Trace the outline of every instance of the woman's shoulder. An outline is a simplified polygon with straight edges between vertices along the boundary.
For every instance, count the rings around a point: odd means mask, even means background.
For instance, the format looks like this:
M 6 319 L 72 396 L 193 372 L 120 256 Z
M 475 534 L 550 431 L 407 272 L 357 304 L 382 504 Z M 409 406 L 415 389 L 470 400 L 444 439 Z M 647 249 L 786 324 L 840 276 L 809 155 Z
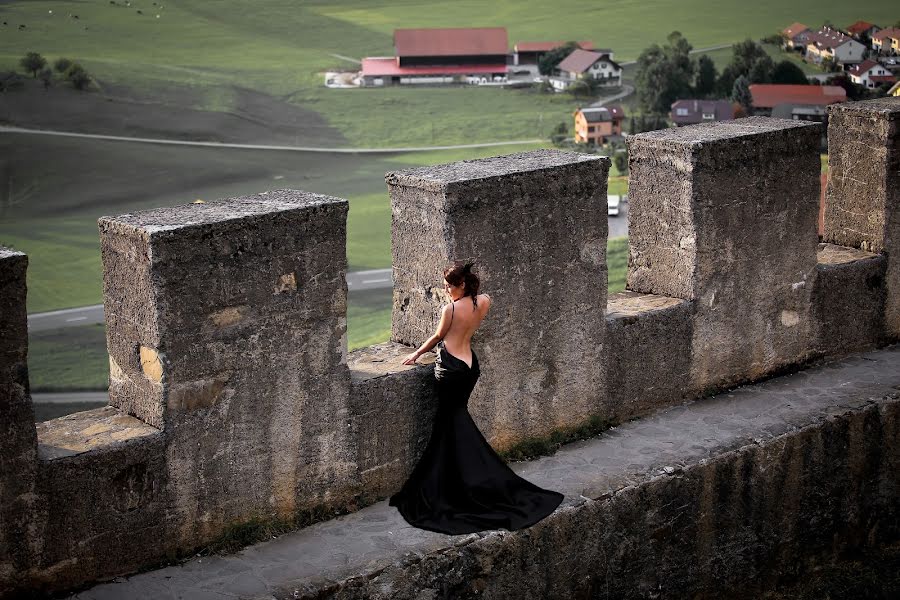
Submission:
M 492 299 L 489 294 L 483 293 L 478 295 L 478 301 L 483 303 L 486 311 L 489 308 L 492 302 Z

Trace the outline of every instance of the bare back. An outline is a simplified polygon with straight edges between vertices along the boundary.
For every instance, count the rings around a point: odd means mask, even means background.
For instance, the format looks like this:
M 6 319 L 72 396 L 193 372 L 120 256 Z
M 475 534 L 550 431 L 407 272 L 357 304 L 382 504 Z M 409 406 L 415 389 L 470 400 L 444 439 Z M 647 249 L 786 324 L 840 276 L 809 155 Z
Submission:
M 449 353 L 463 361 L 471 367 L 472 361 L 471 338 L 480 325 L 490 308 L 491 300 L 487 294 L 478 294 L 477 299 L 477 307 L 473 305 L 472 299 L 468 296 L 458 299 L 447 306 L 451 313 L 450 327 L 443 337 L 444 346 Z

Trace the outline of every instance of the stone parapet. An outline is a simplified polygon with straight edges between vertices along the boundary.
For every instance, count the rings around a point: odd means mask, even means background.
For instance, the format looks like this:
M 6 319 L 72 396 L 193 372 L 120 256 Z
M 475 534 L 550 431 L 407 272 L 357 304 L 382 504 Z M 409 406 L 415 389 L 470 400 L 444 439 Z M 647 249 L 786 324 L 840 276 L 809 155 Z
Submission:
M 411 352 L 410 347 L 389 342 L 350 352 L 348 361 L 352 382 L 350 401 L 354 435 L 357 442 L 357 460 L 362 488 L 368 500 L 388 497 L 400 488 L 418 461 L 428 442 L 437 406 L 433 373 L 434 353 L 427 353 L 421 356 L 416 366 L 402 365 L 403 358 Z
M 34 548 L 29 542 L 29 533 L 33 525 L 37 463 L 37 449 L 33 409 L 29 392 L 27 360 L 26 270 L 28 261 L 25 254 L 0 246 L 0 597 L 24 578 L 23 574 L 34 560 Z
M 824 243 L 819 245 L 816 283 L 811 298 L 814 314 L 814 321 L 819 326 L 814 351 L 816 355 L 830 355 L 835 356 L 865 349 L 883 342 L 885 337 L 884 322 L 884 306 L 886 297 L 885 276 L 887 261 L 885 256 L 847 247 Z
M 609 295 L 606 314 L 606 349 L 604 362 L 607 393 L 600 414 L 607 421 L 616 423 L 649 413 L 658 408 L 679 403 L 689 396 L 693 315 L 693 303 L 681 299 L 626 291 Z
M 883 253 L 887 256 L 886 277 L 887 294 L 884 311 L 884 321 L 888 335 L 895 339 L 900 338 L 900 98 L 893 97 L 829 106 L 828 144 L 829 152 L 829 175 L 825 198 L 824 241 L 876 253 Z
M 604 322 L 600 316 L 606 304 L 606 186 L 610 159 L 560 151 L 543 150 L 389 173 L 385 176 L 391 196 L 394 297 L 392 341 L 418 346 L 434 332 L 442 306 L 447 300 L 442 288 L 442 270 L 450 261 L 474 257 L 478 274 L 491 284 L 492 311 L 472 341 L 483 373 L 468 405 L 477 424 L 494 447 L 502 450 L 527 437 L 547 435 L 554 430 L 580 424 L 597 412 L 602 389 L 601 364 L 603 354 Z
M 704 391 L 755 378 L 803 359 L 813 334 L 809 298 L 816 273 L 817 222 L 819 187 L 819 125 L 758 117 L 644 133 L 629 138 L 629 261 L 627 288 L 633 291 L 682 298 L 696 302 L 692 339 L 691 379 L 694 390 Z

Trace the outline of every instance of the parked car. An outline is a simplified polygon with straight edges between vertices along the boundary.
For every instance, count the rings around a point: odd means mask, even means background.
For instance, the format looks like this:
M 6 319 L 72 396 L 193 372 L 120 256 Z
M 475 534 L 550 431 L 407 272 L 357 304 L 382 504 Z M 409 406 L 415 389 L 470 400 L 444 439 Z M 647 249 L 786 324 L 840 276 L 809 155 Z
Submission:
M 608 216 L 619 216 L 620 195 L 607 195 Z

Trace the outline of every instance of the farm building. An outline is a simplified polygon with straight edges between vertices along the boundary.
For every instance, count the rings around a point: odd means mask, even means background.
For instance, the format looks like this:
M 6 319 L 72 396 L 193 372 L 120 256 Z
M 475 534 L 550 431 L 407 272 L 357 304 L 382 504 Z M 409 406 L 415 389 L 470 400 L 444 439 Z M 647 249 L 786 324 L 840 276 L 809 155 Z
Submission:
M 611 138 L 622 137 L 622 122 L 625 117 L 622 107 L 614 106 L 606 107 L 592 107 L 579 109 L 574 113 L 575 125 L 575 143 L 589 143 L 597 145 L 605 144 Z
M 397 29 L 394 33 L 395 57 L 369 57 L 362 60 L 362 85 L 371 86 L 406 84 L 426 84 L 480 82 L 494 81 L 506 76 L 509 53 L 506 28 L 444 28 L 440 29 Z
M 513 65 L 525 65 L 527 64 L 536 65 L 543 55 L 556 48 L 564 46 L 567 42 L 557 41 L 549 42 L 519 42 L 514 46 L 513 53 Z M 594 50 L 592 42 L 586 41 L 576 42 L 583 50 Z M 612 53 L 608 50 L 596 50 L 602 53 Z
M 780 105 L 794 105 L 794 107 L 808 107 L 807 112 L 792 112 L 792 116 L 783 118 L 792 118 L 800 120 L 820 120 L 808 117 L 824 115 L 824 107 L 828 105 L 847 101 L 846 91 L 842 87 L 826 85 L 752 84 L 749 87 L 752 98 L 752 106 L 756 115 L 767 116 L 772 116 L 773 110 Z
M 580 79 L 593 79 L 603 86 L 616 86 L 621 85 L 622 67 L 612 59 L 612 53 L 607 51 L 603 53 L 577 49 L 560 62 L 557 68 L 558 75 L 549 79 L 555 90 L 564 90 Z

